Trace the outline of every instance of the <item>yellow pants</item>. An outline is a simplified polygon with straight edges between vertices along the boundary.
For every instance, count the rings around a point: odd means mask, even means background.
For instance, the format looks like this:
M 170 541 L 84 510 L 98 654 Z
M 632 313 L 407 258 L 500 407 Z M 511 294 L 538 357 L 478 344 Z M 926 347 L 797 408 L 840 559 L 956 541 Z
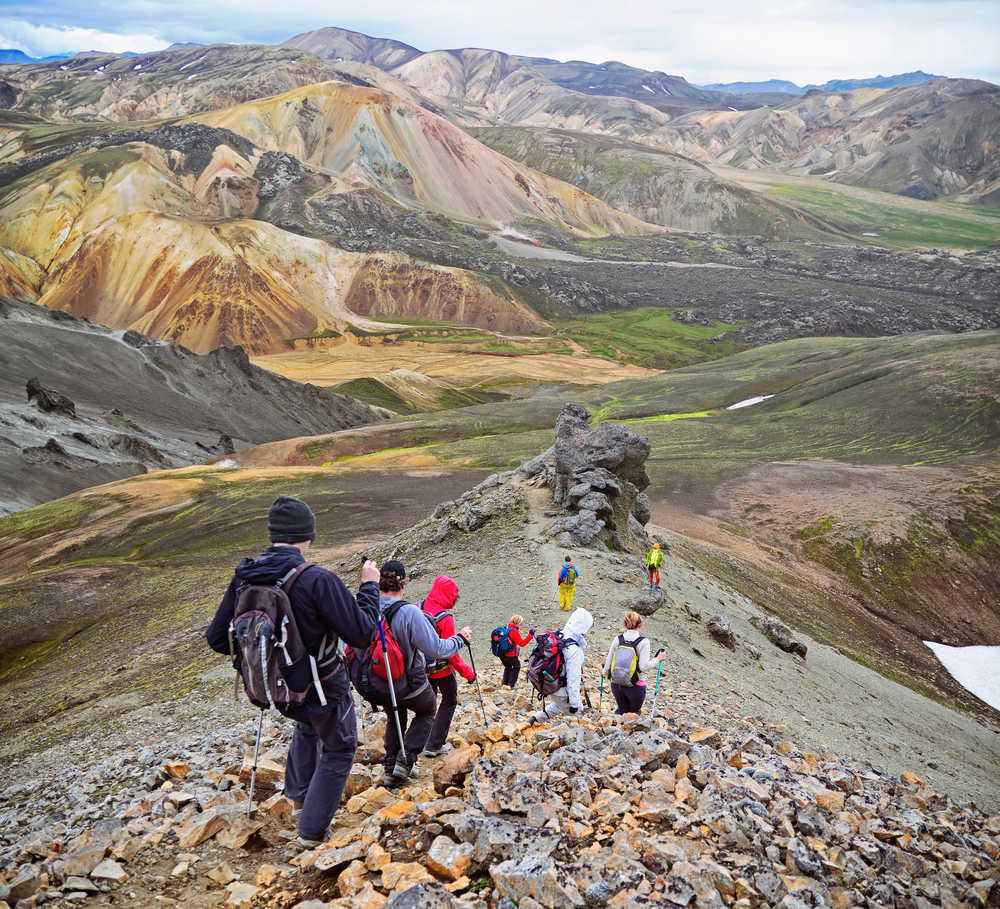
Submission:
M 559 596 L 560 608 L 569 611 L 572 609 L 572 605 L 575 589 L 575 585 L 571 585 L 559 584 Z

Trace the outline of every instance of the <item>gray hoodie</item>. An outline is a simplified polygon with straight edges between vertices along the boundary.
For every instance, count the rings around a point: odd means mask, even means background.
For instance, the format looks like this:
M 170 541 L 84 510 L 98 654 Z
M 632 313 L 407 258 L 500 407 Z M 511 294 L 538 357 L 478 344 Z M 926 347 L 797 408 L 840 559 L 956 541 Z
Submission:
M 431 662 L 452 657 L 460 651 L 466 641 L 459 634 L 447 639 L 439 638 L 437 629 L 418 606 L 407 603 L 397 610 L 388 626 L 399 644 L 404 660 L 405 678 L 396 682 L 396 698 L 400 700 L 419 694 L 428 686 L 426 656 Z M 399 598 L 380 594 L 379 604 L 380 612 L 384 615 L 388 607 Z

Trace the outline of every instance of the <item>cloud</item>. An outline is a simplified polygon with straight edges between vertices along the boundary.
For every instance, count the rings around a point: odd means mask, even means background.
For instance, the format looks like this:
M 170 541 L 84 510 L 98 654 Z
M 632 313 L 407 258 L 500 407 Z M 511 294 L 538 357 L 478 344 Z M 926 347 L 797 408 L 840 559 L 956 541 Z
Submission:
M 939 73 L 1000 79 L 1000 2 L 988 0 L 788 0 L 781 4 L 734 0 L 672 0 L 633 0 L 625 5 L 593 0 L 506 0 L 502 4 L 480 0 L 385 0 L 365 10 L 341 0 L 318 4 L 312 0 L 212 0 L 99 0 L 91 5 L 61 0 L 4 0 L 0 34 L 18 39 L 16 45 L 36 55 L 61 50 L 72 35 L 72 49 L 89 49 L 101 35 L 108 49 L 152 50 L 175 41 L 278 43 L 298 33 L 330 24 L 397 40 L 425 49 L 474 46 L 562 59 L 619 60 L 639 67 L 683 75 L 693 82 L 776 77 L 804 83 L 835 77 L 871 76 L 920 69 Z M 20 31 L 10 29 L 13 20 L 21 21 Z
M 32 56 L 40 57 L 68 52 L 91 50 L 119 53 L 127 51 L 146 52 L 161 50 L 168 46 L 171 42 L 150 34 L 127 34 L 103 31 L 90 27 L 37 25 L 22 21 L 2 19 L 0 23 L 0 46 L 17 48 Z

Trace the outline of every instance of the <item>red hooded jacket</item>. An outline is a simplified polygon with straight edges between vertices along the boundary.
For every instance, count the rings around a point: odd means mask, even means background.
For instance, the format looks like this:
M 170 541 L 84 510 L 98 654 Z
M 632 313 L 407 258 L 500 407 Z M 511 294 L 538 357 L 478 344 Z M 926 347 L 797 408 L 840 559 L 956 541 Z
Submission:
M 430 592 L 420 607 L 434 624 L 440 638 L 445 639 L 453 637 L 456 633 L 454 618 L 451 614 L 438 617 L 441 613 L 451 611 L 458 596 L 458 588 L 454 580 L 447 576 L 438 576 L 434 581 Z M 427 676 L 432 679 L 445 677 L 456 671 L 469 682 L 474 678 L 473 670 L 462 660 L 461 655 L 457 654 L 447 660 L 428 666 Z
M 519 648 L 526 646 L 532 642 L 533 635 L 530 631 L 526 637 L 521 635 L 519 626 L 509 622 L 508 627 L 508 640 L 512 648 L 505 653 L 505 657 L 517 657 L 519 652 Z

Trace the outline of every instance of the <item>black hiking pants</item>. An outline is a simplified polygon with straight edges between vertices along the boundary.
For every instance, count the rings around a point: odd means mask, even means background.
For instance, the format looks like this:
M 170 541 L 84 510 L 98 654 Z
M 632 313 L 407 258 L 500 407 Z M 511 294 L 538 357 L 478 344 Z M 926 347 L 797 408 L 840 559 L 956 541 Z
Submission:
M 426 744 L 433 725 L 437 702 L 433 687 L 427 685 L 421 692 L 398 702 L 397 712 L 404 737 L 403 745 L 406 767 L 411 768 Z M 386 710 L 386 726 L 384 738 L 385 752 L 384 766 L 387 771 L 392 771 L 400 754 L 400 745 L 391 705 L 384 705 Z M 411 711 L 414 715 L 412 722 L 408 722 L 408 715 Z
M 502 656 L 500 659 L 504 667 L 502 685 L 509 685 L 512 689 L 516 686 L 521 666 L 518 656 Z
M 328 706 L 299 711 L 296 715 L 296 723 L 288 754 L 283 791 L 287 797 L 303 805 L 298 821 L 298 834 L 305 839 L 323 839 L 340 802 L 355 756 L 357 745 L 357 725 L 353 698 L 345 678 L 342 692 L 334 694 L 327 690 Z
M 628 713 L 640 713 L 646 696 L 646 685 L 626 686 L 613 683 L 610 688 L 617 705 L 616 714 L 621 715 Z
M 440 697 L 430 734 L 424 747 L 428 750 L 438 750 L 445 744 L 457 704 L 458 683 L 454 672 L 440 678 L 429 678 L 430 685 Z

